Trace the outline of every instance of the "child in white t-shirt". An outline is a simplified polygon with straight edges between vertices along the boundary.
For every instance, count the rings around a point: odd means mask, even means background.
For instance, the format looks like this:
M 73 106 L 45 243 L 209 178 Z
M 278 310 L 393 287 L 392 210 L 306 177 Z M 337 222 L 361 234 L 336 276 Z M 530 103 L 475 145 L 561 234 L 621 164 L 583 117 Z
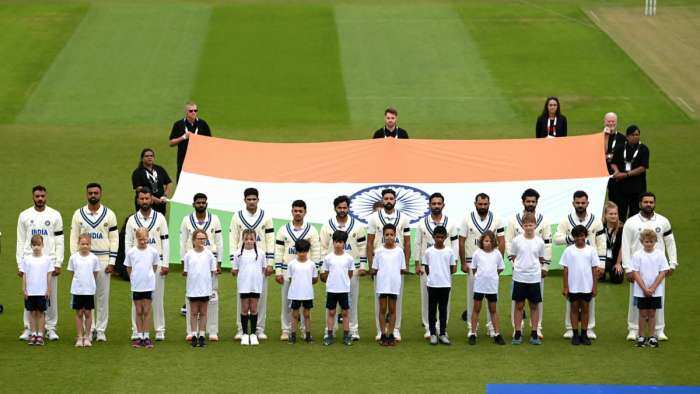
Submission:
M 91 246 L 91 236 L 88 234 L 81 234 L 78 239 L 78 251 L 71 256 L 68 263 L 67 269 L 73 273 L 71 288 L 72 307 L 76 312 L 76 317 L 77 337 L 75 347 L 91 347 L 91 339 L 89 334 L 92 323 L 92 312 L 94 308 L 94 297 L 96 290 L 96 280 L 97 272 L 101 270 L 101 265 L 97 257 L 90 252 Z
M 454 252 L 451 248 L 446 248 L 444 243 L 447 237 L 447 229 L 443 226 L 436 226 L 433 231 L 434 245 L 428 248 L 424 254 L 422 262 L 427 276 L 428 308 L 428 316 L 430 336 L 430 344 L 433 345 L 440 343 L 447 345 L 451 344 L 446 333 L 448 304 L 451 287 L 451 275 L 456 272 L 456 260 Z M 436 314 L 439 309 L 440 332 L 438 337 L 436 330 Z
M 191 343 L 192 347 L 205 347 L 206 345 L 204 333 L 206 329 L 208 304 L 213 292 L 212 281 L 214 273 L 217 271 L 217 264 L 216 259 L 211 251 L 205 247 L 208 237 L 205 231 L 201 229 L 197 229 L 192 234 L 193 249 L 189 250 L 184 257 L 184 265 L 182 275 L 186 277 L 186 296 L 188 300 L 190 308 L 190 335 L 192 336 Z
M 350 281 L 354 272 L 354 258 L 349 254 L 345 252 L 345 245 L 349 236 L 345 231 L 337 230 L 332 234 L 333 248 L 333 253 L 328 254 L 324 259 L 321 268 L 321 280 L 326 283 L 327 334 L 324 339 L 323 343 L 327 346 L 332 344 L 334 339 L 333 336 L 336 317 L 336 307 L 340 305 L 342 317 L 343 330 L 344 334 L 343 339 L 343 343 L 347 346 L 352 346 L 352 338 L 350 335 L 348 311 L 350 307 L 349 303 Z
M 150 325 L 152 318 L 152 292 L 155 290 L 156 282 L 155 272 L 160 260 L 159 252 L 154 248 L 147 245 L 149 233 L 146 228 L 140 227 L 135 232 L 135 236 L 138 243 L 127 252 L 124 263 L 130 278 L 132 295 L 136 316 L 136 323 L 137 329 L 136 338 L 132 340 L 132 347 L 137 348 L 141 347 L 150 348 L 155 347 L 149 336 Z
M 51 274 L 54 270 L 54 266 L 51 258 L 47 256 L 43 255 L 43 239 L 41 235 L 35 233 L 30 240 L 32 255 L 23 257 L 20 264 L 20 271 L 22 274 L 22 281 L 25 309 L 30 312 L 30 330 L 31 334 L 28 340 L 28 345 L 44 346 L 45 313 L 50 295 L 52 290 L 50 278 Z
M 467 340 L 470 345 L 475 345 L 477 340 L 477 330 L 482 301 L 486 298 L 488 305 L 488 311 L 491 317 L 494 333 L 494 342 L 499 345 L 505 345 L 505 341 L 500 333 L 499 317 L 497 311 L 497 304 L 499 284 L 499 274 L 503 271 L 505 267 L 502 254 L 497 248 L 497 239 L 493 231 L 487 230 L 481 236 L 479 240 L 479 249 L 473 254 L 471 265 L 473 275 L 475 275 L 474 282 L 473 306 L 471 326 L 474 330 Z
M 396 304 L 398 297 L 401 293 L 401 275 L 408 272 L 408 268 L 405 260 L 404 250 L 396 245 L 396 228 L 392 223 L 388 223 L 383 226 L 383 230 L 384 243 L 383 248 L 376 250 L 372 264 L 371 271 L 373 275 L 376 275 L 375 282 L 376 293 L 379 298 L 379 320 L 382 329 L 379 344 L 383 346 L 395 346 L 397 342 L 394 336 L 394 329 L 396 321 Z
M 632 256 L 631 269 L 635 285 L 633 291 L 636 304 L 639 310 L 639 335 L 636 341 L 638 347 L 650 346 L 655 347 L 659 346 L 658 338 L 654 335 L 656 310 L 662 308 L 662 297 L 664 293 L 664 280 L 670 268 L 667 260 L 663 252 L 655 248 L 657 241 L 657 235 L 653 230 L 647 229 L 640 232 L 640 241 L 644 249 L 638 251 Z M 645 327 L 650 336 L 648 340 L 644 337 Z
M 299 308 L 303 307 L 303 311 L 305 335 L 305 341 L 308 343 L 313 341 L 311 334 L 311 326 L 310 311 L 313 307 L 313 301 L 314 295 L 313 286 L 318 280 L 318 273 L 315 264 L 309 260 L 310 242 L 304 239 L 300 239 L 295 242 L 295 248 L 297 252 L 297 257 L 288 264 L 288 271 L 290 282 L 288 297 L 292 316 L 291 327 L 292 332 L 288 340 L 289 344 L 296 344 L 296 334 L 297 326 L 300 316 Z
M 232 275 L 237 277 L 237 289 L 240 299 L 241 308 L 240 315 L 242 331 L 240 342 L 243 346 L 251 345 L 255 346 L 259 344 L 259 340 L 256 334 L 258 315 L 257 309 L 265 278 L 264 274 L 265 268 L 265 254 L 257 252 L 256 231 L 251 229 L 245 229 L 242 233 L 242 237 L 243 241 L 241 249 L 238 254 L 234 254 L 231 271 Z M 250 322 L 250 328 L 247 327 Z
M 596 279 L 596 271 L 599 260 L 597 252 L 592 246 L 586 244 L 588 230 L 583 225 L 577 225 L 571 230 L 571 234 L 574 239 L 574 244 L 567 247 L 561 256 L 560 265 L 564 267 L 563 274 L 563 294 L 571 304 L 570 312 L 573 334 L 571 341 L 572 345 L 591 345 L 591 341 L 587 334 L 589 315 L 589 303 L 596 294 L 597 290 Z M 579 322 L 580 324 L 580 335 L 579 332 Z

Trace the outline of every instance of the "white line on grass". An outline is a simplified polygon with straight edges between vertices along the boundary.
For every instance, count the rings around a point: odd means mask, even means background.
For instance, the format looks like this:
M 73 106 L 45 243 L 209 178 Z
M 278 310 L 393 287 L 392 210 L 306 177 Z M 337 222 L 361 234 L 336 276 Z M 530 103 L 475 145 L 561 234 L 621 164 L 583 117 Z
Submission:
M 595 12 L 591 10 L 590 12 L 589 10 L 590 15 L 595 19 L 595 22 L 599 23 L 601 22 L 599 18 Z
M 681 97 L 677 97 L 678 100 L 691 112 L 695 112 L 695 110 Z

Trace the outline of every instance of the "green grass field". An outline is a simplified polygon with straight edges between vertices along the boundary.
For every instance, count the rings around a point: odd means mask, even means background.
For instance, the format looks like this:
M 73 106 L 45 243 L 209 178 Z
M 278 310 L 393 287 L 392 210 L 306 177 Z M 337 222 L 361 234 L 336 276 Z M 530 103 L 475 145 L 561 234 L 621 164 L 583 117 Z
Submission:
M 75 391 L 163 392 L 252 390 L 259 391 L 439 391 L 483 392 L 487 383 L 593 383 L 700 385 L 694 331 L 700 322 L 696 298 L 698 243 L 692 224 L 700 220 L 693 203 L 699 192 L 696 136 L 700 123 L 686 115 L 635 62 L 589 19 L 584 10 L 612 5 L 641 8 L 638 1 L 551 0 L 441 1 L 209 1 L 205 2 L 31 1 L 0 1 L 0 44 L 8 51 L 0 67 L 0 170 L 0 186 L 6 198 L 1 210 L 0 299 L 6 310 L 0 317 L 0 386 L 4 392 Z M 667 283 L 667 333 L 671 339 L 656 350 L 636 349 L 625 340 L 628 286 L 601 285 L 597 309 L 598 339 L 591 348 L 574 348 L 561 338 L 564 305 L 559 275 L 548 279 L 545 297 L 545 344 L 540 348 L 466 344 L 464 324 L 457 318 L 464 307 L 465 278 L 456 278 L 449 329 L 456 346 L 433 348 L 423 343 L 417 278 L 407 278 L 401 346 L 391 350 L 372 343 L 373 320 L 370 281 L 362 280 L 360 311 L 362 341 L 351 348 L 279 343 L 279 286 L 271 282 L 267 331 L 271 339 L 257 348 L 243 349 L 232 341 L 235 282 L 226 271 L 221 281 L 221 343 L 193 351 L 182 340 L 185 322 L 178 312 L 184 293 L 184 280 L 177 269 L 168 277 L 166 295 L 168 340 L 149 352 L 129 348 L 128 282 L 112 281 L 109 342 L 84 351 L 73 349 L 74 324 L 69 305 L 69 275 L 59 276 L 59 341 L 38 350 L 17 340 L 21 327 L 21 290 L 14 259 L 15 227 L 18 213 L 31 205 L 31 187 L 39 182 L 49 189 L 49 205 L 60 210 L 67 228 L 73 211 L 84 203 L 84 184 L 97 180 L 104 186 L 104 203 L 116 211 L 120 224 L 133 209 L 130 176 L 143 146 L 155 148 L 158 162 L 175 174 L 175 151 L 166 146 L 170 128 L 185 101 L 194 99 L 216 136 L 261 141 L 315 141 L 366 138 L 382 124 L 382 110 L 390 104 L 399 107 L 401 125 L 415 138 L 531 138 L 535 120 L 547 95 L 559 95 L 571 135 L 598 132 L 606 111 L 617 111 L 622 125 L 637 123 L 651 152 L 649 188 L 658 194 L 658 211 L 671 219 L 679 251 L 680 270 Z M 659 15 L 668 7 L 683 6 L 700 16 L 693 0 L 672 0 L 659 5 Z M 314 309 L 315 335 L 320 339 L 323 309 Z M 502 321 L 509 321 L 509 302 L 500 303 Z M 501 299 L 507 299 L 509 277 L 501 281 Z M 324 288 L 316 286 L 318 307 Z

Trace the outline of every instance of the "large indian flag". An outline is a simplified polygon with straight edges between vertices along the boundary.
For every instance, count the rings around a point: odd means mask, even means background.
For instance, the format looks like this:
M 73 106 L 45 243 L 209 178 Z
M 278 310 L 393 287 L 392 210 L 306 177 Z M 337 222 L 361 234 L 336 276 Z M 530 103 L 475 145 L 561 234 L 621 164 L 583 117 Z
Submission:
M 196 136 L 191 137 L 183 169 L 170 209 L 171 259 L 173 263 L 179 262 L 179 227 L 184 217 L 192 212 L 192 199 L 195 193 L 202 192 L 208 196 L 209 208 L 221 217 L 225 243 L 224 256 L 228 256 L 228 228 L 232 213 L 243 208 L 243 190 L 251 186 L 260 191 L 260 207 L 273 216 L 276 226 L 290 219 L 292 200 L 303 199 L 308 206 L 307 221 L 319 225 L 334 215 L 332 200 L 339 195 L 347 195 L 351 197 L 350 215 L 365 222 L 375 202 L 381 199 L 380 190 L 390 187 L 397 191 L 397 208 L 412 219 L 413 225 L 428 213 L 428 196 L 435 191 L 445 195 L 445 212 L 453 221 L 462 220 L 472 208 L 475 195 L 482 192 L 491 196 L 491 209 L 506 222 L 507 218 L 522 210 L 521 193 L 527 188 L 535 188 L 541 195 L 538 208 L 554 226 L 572 210 L 572 195 L 577 189 L 589 193 L 591 211 L 597 214 L 602 211 L 608 177 L 605 165 L 602 136 L 598 134 L 563 138 L 503 140 L 406 140 L 388 139 L 311 143 L 273 143 L 251 142 Z M 555 268 L 561 248 L 555 248 Z

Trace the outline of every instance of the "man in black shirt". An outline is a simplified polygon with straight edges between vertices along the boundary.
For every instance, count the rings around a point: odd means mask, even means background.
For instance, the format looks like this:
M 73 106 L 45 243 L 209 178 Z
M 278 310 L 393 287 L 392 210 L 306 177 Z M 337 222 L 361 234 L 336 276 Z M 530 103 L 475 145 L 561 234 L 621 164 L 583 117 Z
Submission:
M 640 143 L 640 129 L 635 125 L 631 125 L 627 128 L 626 135 L 627 140 L 622 146 L 616 147 L 611 164 L 613 170 L 612 179 L 617 182 L 616 187 L 616 203 L 619 209 L 619 219 L 623 221 L 639 212 L 639 197 L 642 193 L 647 191 L 646 176 L 646 172 L 649 167 L 650 153 L 648 147 Z
M 374 133 L 373 137 L 374 139 L 383 138 L 389 138 L 408 139 L 409 137 L 407 132 L 403 128 L 398 127 L 397 122 L 398 113 L 395 108 L 389 107 L 384 111 L 385 119 L 385 126 Z
M 208 124 L 197 116 L 198 108 L 194 102 L 188 102 L 185 106 L 185 118 L 179 120 L 174 123 L 171 131 L 169 144 L 171 147 L 177 145 L 178 149 L 177 156 L 177 171 L 176 178 L 178 181 L 187 150 L 189 138 L 190 134 L 195 134 L 207 136 L 211 136 L 211 132 Z
M 626 140 L 625 136 L 620 132 L 617 131 L 618 117 L 614 112 L 605 113 L 604 120 L 604 127 L 603 131 L 604 137 L 604 146 L 606 154 L 606 163 L 608 172 L 611 176 L 614 172 L 611 165 L 614 153 L 617 149 L 625 144 Z M 608 199 L 611 201 L 616 201 L 617 183 L 614 179 L 610 178 L 608 184 Z

